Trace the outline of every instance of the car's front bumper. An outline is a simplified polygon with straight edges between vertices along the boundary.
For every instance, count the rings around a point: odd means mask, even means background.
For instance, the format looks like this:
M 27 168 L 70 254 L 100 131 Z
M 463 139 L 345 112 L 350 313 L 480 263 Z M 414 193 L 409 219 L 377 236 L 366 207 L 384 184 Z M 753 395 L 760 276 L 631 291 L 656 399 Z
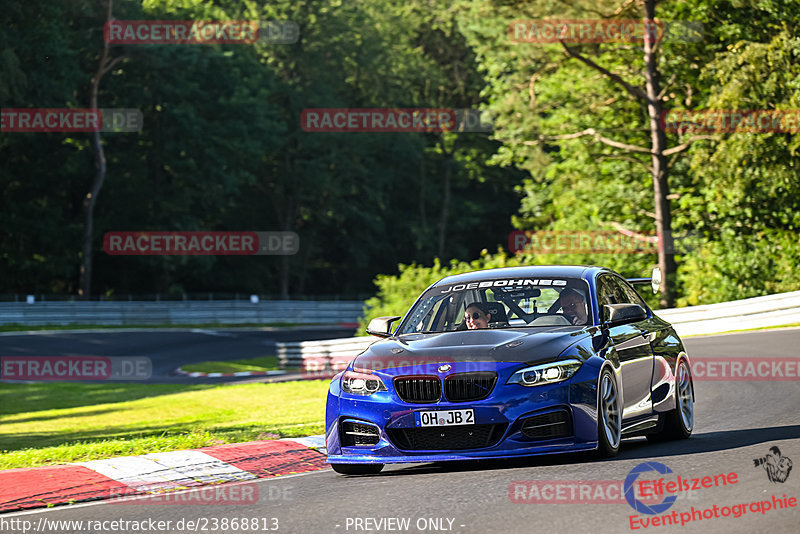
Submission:
M 498 381 L 491 394 L 480 401 L 451 403 L 444 400 L 433 404 L 406 403 L 399 398 L 391 384 L 391 375 L 382 375 L 388 390 L 368 396 L 352 395 L 341 391 L 339 377 L 334 378 L 329 392 L 326 419 L 326 443 L 329 463 L 398 463 L 500 458 L 590 450 L 597 448 L 597 380 L 600 362 L 586 361 L 571 379 L 556 384 L 528 387 L 505 383 L 519 364 L 507 364 L 494 367 L 498 374 Z M 476 425 L 500 425 L 502 435 L 489 446 L 470 448 L 428 450 L 401 448 L 397 433 L 420 430 L 414 427 L 414 412 L 425 410 L 467 409 L 474 409 Z M 569 433 L 553 439 L 532 438 L 522 433 L 522 424 L 527 418 L 564 410 L 569 416 Z M 375 426 L 379 434 L 379 441 L 373 445 L 342 446 L 340 425 L 345 421 L 353 421 Z M 475 363 L 468 366 L 455 363 L 452 373 L 474 370 Z M 422 374 L 436 374 L 436 365 L 417 370 Z

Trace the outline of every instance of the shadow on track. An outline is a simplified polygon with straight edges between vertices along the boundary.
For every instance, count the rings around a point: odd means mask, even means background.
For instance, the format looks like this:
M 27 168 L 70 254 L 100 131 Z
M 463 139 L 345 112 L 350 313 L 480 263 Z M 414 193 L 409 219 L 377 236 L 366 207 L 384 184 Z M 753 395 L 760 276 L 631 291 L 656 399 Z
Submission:
M 653 459 L 657 458 L 726 450 L 782 440 L 800 438 L 800 424 L 786 426 L 713 432 L 701 434 L 693 434 L 690 439 L 660 443 L 651 443 L 642 438 L 623 441 L 620 452 L 617 457 L 600 460 L 609 462 L 634 459 Z M 418 464 L 397 470 L 386 471 L 374 476 L 382 477 L 403 476 L 416 474 L 458 472 L 511 469 L 585 463 L 595 461 L 596 457 L 594 453 L 581 452 L 507 459 L 462 461 Z
M 610 459 L 610 461 L 629 459 L 676 456 L 733 449 L 774 441 L 800 438 L 800 424 L 774 427 L 734 430 L 694 434 L 687 440 L 651 444 L 644 440 L 634 441 L 623 443 L 623 448 L 618 457 Z

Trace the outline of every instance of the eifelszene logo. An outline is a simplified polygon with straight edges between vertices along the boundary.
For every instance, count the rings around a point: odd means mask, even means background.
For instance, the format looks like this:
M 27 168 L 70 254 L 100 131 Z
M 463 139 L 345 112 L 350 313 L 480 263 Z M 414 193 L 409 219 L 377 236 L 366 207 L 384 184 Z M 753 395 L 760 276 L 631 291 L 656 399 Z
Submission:
M 625 480 L 624 487 L 624 494 L 627 501 L 632 508 L 638 512 L 649 515 L 657 515 L 669 509 L 676 501 L 680 495 L 697 490 L 738 484 L 738 476 L 736 472 L 722 473 L 694 478 L 688 478 L 678 475 L 672 480 L 666 475 L 672 475 L 673 471 L 664 464 L 657 462 L 645 462 L 638 465 L 631 470 Z M 656 480 L 639 480 L 640 475 L 647 473 L 654 470 L 660 477 Z M 663 496 L 663 500 L 654 504 L 651 499 L 646 502 L 641 497 L 647 498 L 657 498 Z M 633 489 L 638 485 L 639 492 L 638 496 Z
M 638 465 L 631 470 L 627 476 L 624 483 L 624 494 L 628 504 L 638 512 L 651 515 L 659 514 L 667 510 L 674 504 L 677 499 L 677 495 L 670 495 L 665 497 L 664 500 L 656 504 L 646 504 L 637 498 L 634 492 L 634 485 L 640 474 L 651 471 L 655 471 L 662 475 L 672 473 L 672 470 L 664 464 L 657 462 L 646 462 Z

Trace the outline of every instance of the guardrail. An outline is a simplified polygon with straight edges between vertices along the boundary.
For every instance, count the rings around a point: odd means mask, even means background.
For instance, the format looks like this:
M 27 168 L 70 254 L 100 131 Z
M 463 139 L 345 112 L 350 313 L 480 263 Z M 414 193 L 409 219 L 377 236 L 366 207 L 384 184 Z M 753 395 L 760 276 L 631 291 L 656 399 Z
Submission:
M 721 333 L 730 331 L 800 323 L 800 291 L 746 299 L 716 304 L 659 310 L 655 310 L 655 314 L 671 323 L 680 336 Z M 299 368 L 307 372 L 337 372 L 346 368 L 348 363 L 379 338 L 370 336 L 338 339 L 277 344 L 280 363 L 283 368 Z
M 797 291 L 722 303 L 661 310 L 656 310 L 655 314 L 672 324 L 680 336 L 721 333 L 730 331 L 800 323 L 800 291 Z
M 256 303 L 245 301 L 104 302 L 94 301 L 16 303 L 0 303 L 0 325 L 18 324 L 28 326 L 51 325 L 140 325 L 157 324 L 162 325 L 272 323 L 321 324 L 356 323 L 363 312 L 363 301 L 287 301 L 261 301 Z
M 279 362 L 280 368 L 298 368 L 307 372 L 336 371 L 343 370 L 359 354 L 379 338 L 371 336 L 357 337 L 312 341 L 277 343 Z

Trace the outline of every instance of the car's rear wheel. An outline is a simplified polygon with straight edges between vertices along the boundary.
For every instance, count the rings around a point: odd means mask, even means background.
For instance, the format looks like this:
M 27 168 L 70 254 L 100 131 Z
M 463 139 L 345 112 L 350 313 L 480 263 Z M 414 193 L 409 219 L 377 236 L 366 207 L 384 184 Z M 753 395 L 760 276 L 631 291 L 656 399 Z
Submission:
M 608 368 L 604 368 L 600 376 L 598 400 L 598 456 L 603 457 L 613 457 L 618 453 L 621 439 L 621 416 L 620 401 L 615 380 L 613 374 Z
M 676 408 L 661 415 L 662 421 L 661 430 L 647 435 L 649 441 L 664 441 L 682 439 L 688 439 L 692 432 L 694 421 L 694 398 L 691 374 L 687 361 L 681 359 L 676 372 L 676 383 L 675 394 Z
M 385 464 L 347 464 L 335 463 L 330 465 L 335 472 L 346 475 L 366 475 L 379 473 L 383 468 Z

